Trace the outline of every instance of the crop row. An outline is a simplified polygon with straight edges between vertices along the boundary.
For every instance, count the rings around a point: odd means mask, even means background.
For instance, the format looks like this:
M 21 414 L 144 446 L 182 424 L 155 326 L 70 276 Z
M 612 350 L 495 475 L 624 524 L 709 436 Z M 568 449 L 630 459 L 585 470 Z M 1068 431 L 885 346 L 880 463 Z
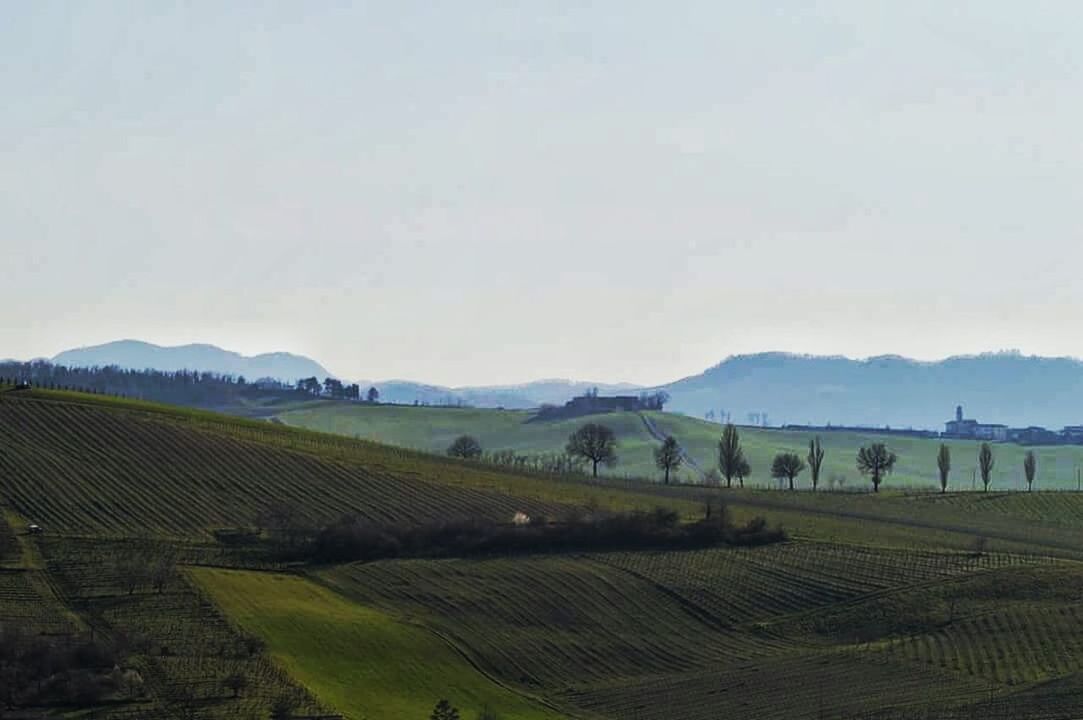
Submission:
M 1021 558 L 1005 555 L 892 550 L 814 543 L 789 543 L 753 549 L 715 549 L 678 553 L 625 553 L 600 555 L 598 559 L 665 587 L 699 606 L 724 622 L 734 624 L 806 611 L 882 590 L 1022 562 Z
M 986 691 L 985 684 L 949 677 L 872 653 L 832 652 L 791 655 L 691 674 L 669 676 L 649 681 L 570 691 L 561 696 L 560 700 L 592 712 L 632 720 L 665 720 L 676 717 L 692 720 L 711 720 L 722 717 L 741 717 L 788 720 L 834 718 L 873 707 L 900 706 L 920 707 L 935 701 L 940 707 L 972 701 Z
M 911 638 L 892 646 L 893 651 L 918 662 L 1012 685 L 1054 678 L 1083 670 L 1083 618 L 1074 605 L 1048 607 L 1040 606 L 1014 607 L 1002 611 L 954 622 L 935 632 Z
M 662 673 L 687 672 L 722 662 L 738 662 L 778 651 L 772 642 L 738 634 L 701 619 L 669 594 L 620 570 L 584 559 L 564 558 L 532 558 L 515 560 L 441 561 L 399 561 L 350 566 L 329 571 L 325 576 L 339 589 L 362 602 L 421 617 L 460 642 L 488 670 L 509 681 L 529 686 L 557 687 Z
M 294 452 L 148 415 L 105 410 L 91 406 L 6 399 L 0 402 L 0 442 L 5 448 L 0 470 L 7 479 L 2 491 L 21 514 L 55 532 L 117 535 L 151 531 L 177 536 L 190 535 L 214 527 L 250 524 L 258 512 L 276 501 L 293 503 L 308 522 L 326 522 L 350 511 L 375 520 L 430 519 L 470 515 L 509 518 L 517 511 L 542 514 L 557 511 L 557 506 L 463 486 L 451 487 L 371 466 L 328 461 L 306 453 Z
M 72 620 L 57 601 L 47 593 L 43 592 L 40 584 L 39 571 L 12 570 L 14 571 L 0 571 L 0 627 L 8 627 L 53 635 L 73 633 L 76 629 Z

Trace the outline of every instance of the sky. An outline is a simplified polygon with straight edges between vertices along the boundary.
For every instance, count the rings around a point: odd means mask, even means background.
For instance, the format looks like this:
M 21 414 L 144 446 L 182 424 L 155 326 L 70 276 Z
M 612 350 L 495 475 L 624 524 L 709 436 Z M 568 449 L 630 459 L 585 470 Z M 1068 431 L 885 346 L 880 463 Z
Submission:
M 655 384 L 694 374 L 732 354 L 778 350 L 863 357 L 891 353 L 926 359 L 1013 347 L 1034 354 L 1083 356 L 1083 214 L 1083 5 L 1076 2 L 834 0 L 638 2 L 634 1 L 306 2 L 72 3 L 0 3 L 0 308 L 0 357 L 30 358 L 125 337 L 166 344 L 208 342 L 249 354 L 280 349 L 310 355 L 344 378 L 407 378 L 451 385 L 511 383 L 546 377 Z

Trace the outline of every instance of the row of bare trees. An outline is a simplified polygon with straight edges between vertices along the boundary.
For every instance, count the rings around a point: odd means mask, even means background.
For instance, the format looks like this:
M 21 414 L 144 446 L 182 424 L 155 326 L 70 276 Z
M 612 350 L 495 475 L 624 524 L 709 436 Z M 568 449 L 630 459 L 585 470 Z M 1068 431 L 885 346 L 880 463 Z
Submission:
M 790 491 L 795 489 L 795 480 L 806 468 L 810 470 L 813 490 L 818 488 L 826 452 L 818 435 L 809 441 L 809 449 L 805 459 L 793 452 L 783 452 L 776 454 L 772 461 L 771 476 L 777 479 L 788 481 Z M 737 478 L 742 488 L 744 478 L 750 474 L 751 470 L 741 445 L 737 428 L 730 423 L 724 427 L 718 446 L 718 466 L 728 488 L 732 486 L 732 479 Z M 859 472 L 870 477 L 877 493 L 884 476 L 892 472 L 898 457 L 881 443 L 874 443 L 869 446 L 863 446 L 858 451 L 856 461 Z
M 995 465 L 995 457 L 991 445 L 983 442 L 979 449 L 977 467 L 980 473 L 983 485 L 983 491 L 988 491 Z M 937 456 L 937 464 L 940 482 L 941 492 L 946 492 L 948 486 L 951 469 L 951 451 L 947 444 L 941 444 Z M 1023 462 L 1023 469 L 1028 491 L 1032 491 L 1034 482 L 1037 476 L 1037 459 L 1033 450 L 1028 450 L 1025 454 Z
M 593 477 L 597 477 L 599 466 L 611 467 L 617 464 L 617 438 L 612 429 L 599 423 L 587 423 L 571 434 L 565 448 L 565 455 L 590 465 Z M 796 480 L 806 469 L 810 470 L 812 490 L 818 489 L 826 452 L 820 437 L 816 436 L 809 441 L 808 454 L 803 458 L 795 452 L 782 452 L 775 455 L 770 469 L 772 478 L 788 482 L 789 490 L 794 490 Z M 718 469 L 728 488 L 732 488 L 734 479 L 744 488 L 744 478 L 751 476 L 751 467 L 741 444 L 737 426 L 726 424 L 718 444 Z M 873 443 L 859 449 L 856 456 L 856 469 L 871 480 L 874 492 L 878 492 L 883 479 L 894 470 L 899 457 L 882 443 Z M 668 435 L 661 445 L 654 450 L 655 465 L 664 473 L 664 483 L 669 484 L 673 473 L 677 472 L 686 460 L 677 439 Z M 470 436 L 460 436 L 447 449 L 447 455 L 469 459 L 482 457 L 482 448 L 477 439 Z M 993 449 L 989 443 L 982 443 L 978 455 L 978 466 L 985 491 L 989 488 L 995 463 Z M 951 469 L 951 450 L 947 444 L 941 444 L 936 459 L 942 493 L 947 491 Z M 1033 451 L 1027 451 L 1023 465 L 1028 490 L 1032 490 L 1037 471 L 1037 460 Z

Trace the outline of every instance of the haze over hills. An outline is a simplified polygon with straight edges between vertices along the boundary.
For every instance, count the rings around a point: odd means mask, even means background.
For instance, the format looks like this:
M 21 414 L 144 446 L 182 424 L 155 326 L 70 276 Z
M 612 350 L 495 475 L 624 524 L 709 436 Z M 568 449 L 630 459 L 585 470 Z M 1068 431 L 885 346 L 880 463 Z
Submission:
M 62 352 L 52 358 L 50 362 L 71 367 L 115 366 L 137 370 L 154 369 L 163 371 L 196 370 L 245 377 L 250 380 L 268 377 L 291 381 L 303 377 L 317 376 L 322 379 L 330 374 L 322 365 L 307 357 L 284 352 L 278 352 L 247 356 L 207 344 L 194 344 L 166 347 L 136 340 L 120 340 L 99 345 L 73 349 Z
M 952 357 L 937 361 L 919 361 L 893 355 L 863 359 L 770 352 L 730 357 L 702 373 L 649 389 L 666 391 L 672 396 L 666 410 L 702 417 L 712 411 L 716 419 L 726 412 L 733 422 L 748 423 L 750 413 L 766 414 L 769 423 L 860 425 L 940 429 L 961 403 L 968 417 L 1013 426 L 1040 425 L 1052 428 L 1083 423 L 1083 361 L 1072 358 L 1048 358 L 1004 352 Z M 152 368 L 162 370 L 195 369 L 255 378 L 274 377 L 289 381 L 313 375 L 321 379 L 333 374 L 311 358 L 283 352 L 248 357 L 210 345 L 162 347 L 139 341 L 126 340 L 59 353 L 52 362 L 75 367 L 114 365 L 139 369 Z M 635 394 L 645 389 L 628 383 L 597 383 L 559 379 L 547 379 L 515 385 L 449 387 L 408 380 L 358 381 L 364 387 L 375 384 L 383 402 L 400 404 L 463 405 L 525 409 L 549 403 L 557 405 L 596 386 L 601 394 Z
M 164 371 L 195 370 L 245 377 L 250 380 L 270 377 L 293 383 L 296 379 L 314 376 L 321 380 L 327 377 L 338 377 L 318 362 L 308 357 L 285 352 L 267 353 L 249 357 L 207 343 L 165 347 L 137 340 L 120 340 L 99 345 L 67 350 L 48 360 L 54 364 L 74 367 L 115 366 L 137 370 L 152 369 Z M 456 388 L 406 380 L 378 381 L 339 377 L 350 382 L 357 382 L 364 387 L 377 386 L 383 402 L 401 404 L 465 405 L 526 409 L 549 403 L 559 404 L 594 387 L 604 394 L 635 392 L 639 386 L 623 383 L 611 384 L 557 379 L 546 379 L 522 384 Z
M 747 422 L 749 412 L 766 412 L 772 425 L 790 423 L 865 425 L 943 429 L 943 423 L 951 418 L 957 404 L 963 404 L 966 415 L 987 422 L 1015 426 L 1042 425 L 1050 428 L 1083 423 L 1083 362 L 1077 359 L 1025 356 L 1017 352 L 1000 352 L 923 362 L 892 355 L 858 360 L 847 358 L 768 353 L 732 357 L 698 375 L 661 387 L 672 395 L 668 409 L 702 417 L 706 412 L 726 410 L 734 422 Z

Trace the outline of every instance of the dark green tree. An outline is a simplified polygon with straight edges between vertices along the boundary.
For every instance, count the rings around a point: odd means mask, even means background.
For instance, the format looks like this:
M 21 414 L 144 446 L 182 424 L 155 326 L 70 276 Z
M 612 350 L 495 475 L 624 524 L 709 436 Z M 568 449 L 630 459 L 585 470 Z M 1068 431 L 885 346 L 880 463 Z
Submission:
M 862 474 L 871 476 L 874 487 L 874 492 L 878 492 L 880 484 L 884 476 L 892 471 L 897 460 L 897 456 L 886 448 L 883 443 L 874 443 L 869 446 L 860 448 L 857 455 L 857 468 Z
M 240 693 L 248 687 L 248 678 L 244 673 L 236 672 L 226 677 L 223 681 L 223 685 L 232 692 L 234 698 L 238 697 Z
M 671 472 L 676 472 L 682 464 L 683 460 L 681 449 L 675 438 L 669 435 L 665 440 L 662 445 L 654 450 L 654 456 L 656 464 L 659 469 L 664 471 L 664 484 L 669 484 Z
M 1032 489 L 1033 483 L 1036 477 L 1037 465 L 1036 456 L 1032 450 L 1028 450 L 1024 459 L 1024 471 L 1029 493 Z
M 476 459 L 481 457 L 483 451 L 480 443 L 475 437 L 468 435 L 461 435 L 453 441 L 446 451 L 447 456 L 468 459 Z
M 946 492 L 951 466 L 951 456 L 949 447 L 945 444 L 941 444 L 937 456 L 937 463 L 942 493 Z
M 613 431 L 607 426 L 597 423 L 587 423 L 579 428 L 570 435 L 565 450 L 568 455 L 581 458 L 592 464 L 592 477 L 597 477 L 599 464 L 611 467 L 617 464 L 617 440 Z
M 809 442 L 809 452 L 807 458 L 808 464 L 811 474 L 812 487 L 814 491 L 817 489 L 820 476 L 821 469 L 825 454 L 821 442 L 820 437 L 817 436 Z
M 983 484 L 983 491 L 987 492 L 991 479 L 991 474 L 995 464 L 995 460 L 991 446 L 987 443 L 982 443 L 979 452 L 979 469 Z
M 742 467 L 742 463 L 747 464 L 744 460 L 744 456 L 737 429 L 733 424 L 727 424 L 724 428 L 718 445 L 719 459 L 719 469 L 726 480 L 727 488 L 732 487 L 732 478 L 740 477 L 738 470 Z
M 445 699 L 441 699 L 435 706 L 430 716 L 430 720 L 460 720 L 460 715 L 458 709 L 452 706 L 449 701 Z
M 771 469 L 772 477 L 779 479 L 788 479 L 789 483 L 789 488 L 791 491 L 795 489 L 794 480 L 805 468 L 805 462 L 795 453 L 778 453 L 774 458 Z
M 378 403 L 380 396 L 379 391 L 374 387 L 370 387 L 366 394 L 366 398 L 368 402 L 374 404 Z
M 739 480 L 740 487 L 743 488 L 743 480 L 751 475 L 751 470 L 750 465 L 746 459 L 742 456 L 734 474 Z

